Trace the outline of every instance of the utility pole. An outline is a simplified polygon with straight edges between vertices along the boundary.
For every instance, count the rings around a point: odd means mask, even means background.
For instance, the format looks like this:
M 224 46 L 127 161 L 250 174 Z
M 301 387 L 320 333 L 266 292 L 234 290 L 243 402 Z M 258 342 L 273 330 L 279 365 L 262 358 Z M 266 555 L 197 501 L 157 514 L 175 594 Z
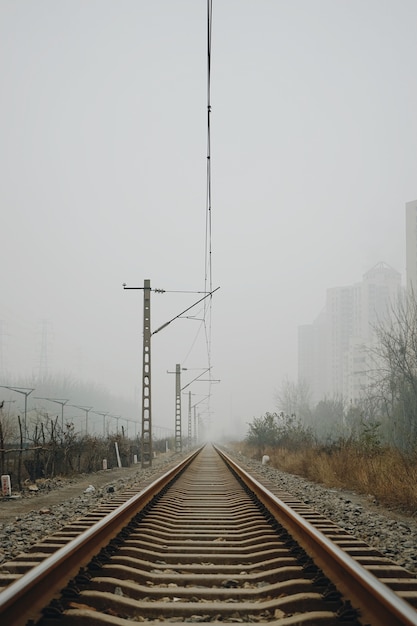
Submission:
M 151 305 L 151 285 L 149 279 L 144 279 L 144 288 L 138 287 L 128 287 L 124 282 L 123 289 L 143 289 L 144 293 L 143 337 L 142 381 L 142 423 L 141 446 L 141 464 L 142 468 L 149 467 L 152 465 L 152 424 L 151 401 Z M 161 292 L 164 290 L 156 290 Z
M 109 412 L 95 411 L 93 411 L 91 412 L 101 416 L 102 416 L 103 420 L 103 438 L 105 438 L 106 434 L 106 428 L 105 430 L 106 421 L 105 419 Z
M 175 452 L 182 452 L 181 422 L 181 369 L 180 364 L 176 364 L 176 387 L 175 410 Z
M 42 397 L 35 397 L 33 398 L 45 400 L 55 403 L 56 403 L 61 405 L 61 427 L 62 433 L 64 430 L 64 406 L 70 401 L 67 399 L 57 399 Z
M 151 287 L 149 278 L 144 280 L 144 304 L 143 327 L 143 357 L 142 380 L 142 440 L 141 461 L 142 467 L 148 467 L 152 465 L 152 426 L 151 403 L 151 297 Z
M 88 435 L 88 416 L 93 407 L 89 406 L 89 407 L 77 405 L 68 405 L 76 408 L 77 408 L 85 412 L 85 433 L 87 437 Z
M 0 385 L 1 388 L 5 388 L 10 390 L 25 395 L 24 416 L 24 440 L 26 440 L 28 436 L 27 425 L 27 399 L 30 394 L 36 389 L 32 388 L 16 387 L 10 386 Z
M 193 408 L 194 410 L 194 421 L 193 419 L 194 427 L 194 444 L 197 445 L 198 441 L 197 423 L 196 418 L 196 406 L 195 404 Z
M 206 373 L 211 371 L 211 367 L 204 369 L 204 371 L 184 386 L 181 391 L 185 390 L 188 387 L 195 382 L 209 382 L 210 384 L 214 383 L 218 383 L 221 381 L 218 379 L 211 379 L 213 378 L 206 379 L 200 378 Z M 188 422 L 188 447 L 191 448 L 192 440 L 192 422 L 191 411 L 192 407 L 191 402 L 191 390 L 189 393 L 189 399 Z M 201 402 L 206 399 L 211 395 L 209 394 L 194 405 L 194 412 L 196 406 Z M 194 415 L 194 431 L 196 431 L 195 424 L 195 412 Z
M 191 391 L 189 391 L 189 396 L 188 415 L 188 449 L 191 449 L 192 439 L 192 431 L 191 412 Z
M 166 322 L 155 331 L 151 332 L 151 285 L 149 279 L 144 279 L 144 287 L 129 287 L 123 282 L 123 289 L 143 289 L 144 293 L 143 339 L 143 357 L 142 380 L 142 420 L 141 461 L 142 467 L 147 467 L 152 465 L 152 425 L 151 402 L 151 336 L 159 332 L 191 309 L 202 301 L 211 296 L 219 287 L 210 292 L 203 292 L 205 295 L 196 302 Z M 181 422 L 179 417 L 179 433 L 177 430 L 177 415 L 176 417 L 176 450 L 181 451 Z M 181 402 L 181 388 L 178 391 L 179 403 L 179 407 Z M 154 292 L 165 293 L 165 289 L 155 289 Z
M 196 407 L 206 400 L 210 397 L 210 393 L 206 395 L 197 402 L 193 404 L 190 408 L 190 413 L 192 408 L 193 410 L 193 430 L 194 436 L 192 437 L 191 435 L 191 443 L 196 444 L 199 438 L 198 437 L 198 428 L 197 424 Z M 190 423 L 191 421 L 191 415 L 189 414 Z M 200 423 L 200 419 L 199 418 L 198 423 Z M 191 434 L 191 431 L 188 432 Z M 190 394 L 193 395 L 195 394 Z
M 176 364 L 176 368 L 175 372 L 166 371 L 169 374 L 175 374 L 175 452 L 182 452 L 182 427 L 181 420 L 182 422 L 181 413 L 181 370 L 187 371 L 187 368 L 181 368 L 181 364 Z

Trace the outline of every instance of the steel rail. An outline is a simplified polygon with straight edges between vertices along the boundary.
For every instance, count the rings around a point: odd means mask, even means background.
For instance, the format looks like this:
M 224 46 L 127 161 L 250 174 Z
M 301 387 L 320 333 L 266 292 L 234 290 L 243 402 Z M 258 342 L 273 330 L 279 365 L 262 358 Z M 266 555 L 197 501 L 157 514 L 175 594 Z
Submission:
M 417 626 L 417 611 L 388 587 L 329 539 L 324 534 L 281 500 L 269 491 L 258 481 L 249 474 L 222 450 L 215 446 L 216 450 L 224 460 L 253 492 L 256 496 L 269 511 L 288 531 L 313 559 L 314 561 L 360 613 L 366 623 L 376 626 Z
M 0 594 L 0 623 L 9 626 L 24 626 L 30 620 L 38 620 L 41 616 L 41 611 L 67 584 L 79 571 L 81 567 L 85 567 L 98 552 L 128 524 L 131 519 L 142 509 L 180 472 L 198 455 L 202 448 L 199 448 L 127 501 L 115 510 L 50 556 L 19 579 L 4 589 Z

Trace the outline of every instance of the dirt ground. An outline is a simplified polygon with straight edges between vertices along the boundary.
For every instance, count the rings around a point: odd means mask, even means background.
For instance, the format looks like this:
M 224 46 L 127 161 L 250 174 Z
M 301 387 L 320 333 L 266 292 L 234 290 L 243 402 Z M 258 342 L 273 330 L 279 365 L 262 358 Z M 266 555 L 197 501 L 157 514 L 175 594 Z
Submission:
M 128 468 L 118 468 L 103 470 L 90 474 L 84 474 L 68 479 L 59 478 L 48 481 L 37 481 L 39 490 L 34 492 L 29 490 L 29 484 L 26 485 L 23 494 L 12 491 L 12 498 L 0 496 L 0 524 L 7 524 L 33 511 L 58 505 L 83 494 L 86 488 L 92 484 L 96 491 L 111 485 L 117 486 L 118 481 L 125 481 L 137 479 L 139 483 L 149 478 L 149 472 L 155 473 L 155 477 L 167 470 L 170 459 L 162 455 L 153 462 L 151 470 L 142 470 L 139 464 Z M 46 487 L 49 482 L 50 488 Z

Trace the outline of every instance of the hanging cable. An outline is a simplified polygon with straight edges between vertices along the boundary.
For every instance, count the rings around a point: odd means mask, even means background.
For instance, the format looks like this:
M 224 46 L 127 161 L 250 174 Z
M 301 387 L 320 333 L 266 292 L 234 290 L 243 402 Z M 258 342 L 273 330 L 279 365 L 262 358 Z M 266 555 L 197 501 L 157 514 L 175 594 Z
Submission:
M 212 23 L 212 0 L 207 0 L 207 177 L 206 200 L 206 236 L 205 259 L 205 291 L 212 291 L 212 266 L 211 229 L 211 45 Z
M 205 291 L 212 293 L 212 286 L 213 282 L 212 271 L 212 228 L 211 195 L 211 54 L 212 22 L 212 0 L 207 0 L 207 150 L 206 215 L 205 252 Z M 207 352 L 209 372 L 209 379 L 211 379 L 211 327 L 212 295 L 208 300 L 204 302 L 204 326 Z M 211 391 L 211 384 L 209 381 L 208 402 L 210 401 Z

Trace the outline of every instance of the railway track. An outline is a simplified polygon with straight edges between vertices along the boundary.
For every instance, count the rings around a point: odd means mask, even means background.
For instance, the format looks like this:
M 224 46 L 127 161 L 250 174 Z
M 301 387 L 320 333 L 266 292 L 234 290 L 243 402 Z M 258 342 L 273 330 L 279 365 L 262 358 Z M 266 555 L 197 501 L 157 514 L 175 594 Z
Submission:
M 268 489 L 217 448 L 208 445 L 194 453 L 137 494 L 129 491 L 111 504 L 102 507 L 33 547 L 31 551 L 3 567 L 9 571 L 0 575 L 0 624 L 7 626 L 19 626 L 30 623 L 45 626 L 132 626 L 140 621 L 180 623 L 266 622 L 282 626 L 336 624 L 347 626 L 417 624 L 417 579 L 300 502 L 268 485 Z

